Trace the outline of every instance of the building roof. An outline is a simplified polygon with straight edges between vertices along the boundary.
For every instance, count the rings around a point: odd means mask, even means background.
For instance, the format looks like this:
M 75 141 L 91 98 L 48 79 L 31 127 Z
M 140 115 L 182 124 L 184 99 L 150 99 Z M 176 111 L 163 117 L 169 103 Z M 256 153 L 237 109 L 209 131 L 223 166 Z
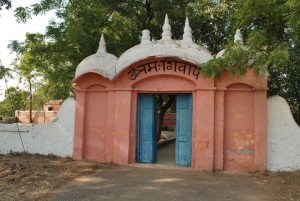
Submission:
M 44 103 L 44 105 L 58 105 L 62 104 L 63 100 L 59 99 L 57 100 L 50 100 Z
M 166 14 L 161 40 L 151 41 L 150 32 L 149 30 L 143 30 L 142 35 L 141 43 L 131 48 L 126 51 L 118 58 L 111 54 L 107 53 L 106 49 L 105 42 L 103 35 L 101 37 L 98 50 L 96 53 L 84 59 L 78 66 L 76 70 L 75 76 L 75 80 L 84 74 L 92 72 L 100 74 L 110 80 L 112 80 L 121 72 L 126 68 L 132 64 L 138 61 L 145 59 L 149 57 L 176 57 L 189 62 L 200 65 L 214 58 L 213 57 L 210 52 L 205 48 L 193 42 L 192 37 L 192 31 L 190 27 L 188 17 L 186 20 L 184 29 L 183 40 L 172 40 L 171 26 L 170 26 L 168 17 Z

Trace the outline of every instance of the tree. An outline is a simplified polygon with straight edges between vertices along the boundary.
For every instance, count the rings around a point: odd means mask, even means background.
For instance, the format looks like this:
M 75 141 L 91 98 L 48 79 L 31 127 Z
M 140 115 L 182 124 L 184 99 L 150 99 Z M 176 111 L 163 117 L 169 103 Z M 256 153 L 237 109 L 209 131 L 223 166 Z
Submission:
M 299 57 L 300 51 L 300 34 L 299 13 L 300 5 L 299 1 L 293 0 L 283 0 L 279 1 L 273 0 L 268 1 L 248 0 L 237 0 L 234 5 L 234 10 L 229 19 L 231 22 L 233 28 L 241 28 L 244 34 L 247 38 L 247 44 L 248 49 L 242 56 L 248 56 L 255 62 L 251 65 L 257 73 L 268 71 L 268 84 L 269 88 L 268 95 L 279 95 L 284 97 L 290 104 L 295 120 L 300 124 L 300 72 L 299 67 L 300 61 Z M 235 61 L 237 64 L 242 57 L 236 57 Z M 244 62 L 244 68 L 248 67 L 248 63 Z M 219 65 L 211 65 L 215 67 Z
M 299 2 L 294 0 L 286 0 L 278 1 L 272 0 L 268 1 L 248 0 L 239 0 L 234 2 L 229 1 L 225 1 L 230 8 L 225 30 L 227 29 L 228 33 L 227 37 L 230 39 L 224 47 L 225 51 L 223 57 L 212 60 L 205 64 L 201 71 L 204 76 L 211 77 L 218 77 L 223 70 L 228 70 L 232 76 L 242 76 L 246 73 L 248 68 L 253 68 L 255 73 L 264 75 L 268 77 L 268 84 L 269 88 L 268 95 L 282 95 L 289 103 L 296 121 L 300 124 L 300 75 L 299 71 L 300 35 L 300 25 L 298 21 L 300 15 L 298 11 L 300 8 Z M 244 47 L 241 43 L 234 44 L 232 41 L 232 36 L 236 28 L 241 28 L 243 34 L 247 39 Z
M 2 10 L 2 7 L 6 7 L 4 8 L 7 9 L 7 10 L 11 8 L 11 0 L 0 0 L 0 10 Z
M 41 50 L 37 50 L 34 54 L 40 54 L 48 63 L 46 72 L 44 87 L 47 91 L 47 94 L 53 98 L 60 99 L 66 98 L 72 90 L 72 86 L 70 84 L 74 77 L 75 70 L 80 61 L 86 57 L 96 52 L 98 43 L 101 33 L 105 35 L 107 44 L 107 48 L 109 52 L 119 56 L 127 49 L 139 43 L 139 38 L 143 29 L 149 29 L 153 39 L 160 39 L 165 15 L 167 12 L 171 21 L 173 37 L 175 39 L 181 39 L 182 37 L 186 13 L 190 16 L 192 24 L 195 28 L 194 33 L 195 37 L 208 41 L 206 46 L 212 47 L 216 53 L 225 41 L 224 38 L 226 35 L 221 28 L 217 31 L 213 31 L 214 27 L 223 27 L 221 19 L 226 19 L 226 8 L 225 4 L 220 5 L 209 1 L 205 1 L 201 5 L 200 1 L 174 0 L 161 1 L 157 0 L 143 0 L 111 1 L 103 0 L 65 1 L 57 0 L 51 1 L 41 0 L 40 3 L 24 8 L 20 7 L 16 9 L 16 14 L 18 21 L 23 22 L 35 15 L 42 14 L 47 11 L 53 9 L 57 10 L 57 19 L 51 21 L 44 36 L 47 43 Z M 202 6 L 215 7 L 208 13 L 196 14 L 195 12 L 201 10 Z M 215 17 L 210 17 L 215 13 Z
M 20 89 L 17 87 L 9 87 L 9 88 L 5 90 L 4 100 L 0 102 L 0 116 L 4 118 L 13 117 L 15 116 L 15 111 L 18 110 L 25 110 L 27 105 L 27 101 L 28 95 L 25 91 Z
M 9 77 L 7 78 L 11 77 L 10 73 L 10 69 L 5 67 L 5 66 L 2 65 L 1 60 L 0 61 L 0 65 L 1 63 L 0 68 L 0 80 L 6 78 L 4 77 Z
M 193 33 L 197 43 L 206 47 L 214 54 L 225 48 L 227 49 L 225 57 L 213 60 L 201 69 L 204 76 L 218 76 L 222 70 L 229 70 L 233 76 L 242 76 L 247 70 L 249 58 L 254 61 L 252 65 L 256 73 L 263 73 L 268 72 L 269 90 L 268 95 L 280 95 L 287 99 L 292 108 L 295 119 L 300 122 L 299 71 L 300 37 L 300 28 L 299 17 L 300 3 L 296 0 L 270 0 L 266 1 L 256 0 L 170 0 L 163 1 L 155 0 L 119 0 L 115 1 L 101 0 L 74 0 L 70 1 L 56 0 L 41 0 L 40 2 L 25 8 L 16 8 L 16 17 L 20 22 L 24 22 L 32 16 L 42 14 L 50 10 L 56 10 L 57 19 L 51 21 L 44 36 L 46 43 L 39 52 L 43 59 L 47 62 L 44 89 L 48 90 L 48 96 L 59 98 L 66 98 L 72 89 L 71 83 L 76 67 L 83 58 L 96 52 L 98 41 L 102 32 L 107 40 L 107 48 L 109 52 L 118 56 L 130 47 L 139 43 L 138 39 L 141 35 L 141 30 L 149 28 L 153 39 L 160 39 L 164 16 L 167 12 L 171 22 L 173 38 L 181 40 L 185 15 L 189 16 Z M 236 28 L 240 28 L 245 38 L 247 50 L 237 49 L 234 44 L 227 42 L 232 40 Z
M 158 117 L 157 123 L 158 121 L 157 130 L 157 141 L 159 141 L 161 137 L 161 133 L 162 131 L 164 118 L 165 114 L 167 111 L 172 105 L 175 101 L 176 99 L 176 95 L 160 94 L 156 94 L 157 103 Z
M 39 55 L 34 58 L 43 58 L 48 64 L 43 66 L 44 85 L 40 87 L 40 91 L 53 99 L 63 99 L 67 97 L 72 89 L 71 82 L 74 77 L 75 70 L 80 61 L 87 56 L 93 54 L 96 50 L 101 33 L 105 34 L 107 43 L 108 51 L 118 56 L 122 54 L 127 49 L 139 43 L 139 38 L 143 29 L 149 29 L 153 39 L 160 39 L 165 15 L 167 12 L 171 20 L 173 39 L 181 39 L 182 37 L 186 13 L 192 18 L 191 22 L 194 22 L 195 28 L 194 35 L 208 41 L 205 46 L 212 47 L 216 53 L 221 46 L 225 42 L 224 38 L 226 35 L 223 31 L 222 19 L 227 18 L 226 7 L 224 3 L 220 4 L 208 1 L 167 0 L 163 2 L 158 0 L 141 0 L 115 1 L 95 0 L 73 1 L 65 2 L 60 0 L 52 1 L 42 0 L 39 4 L 35 4 L 29 7 L 16 9 L 16 14 L 18 21 L 23 22 L 35 15 L 41 14 L 52 9 L 56 9 L 58 20 L 50 22 L 44 37 L 46 42 L 44 46 L 31 44 L 38 47 L 30 49 L 31 55 Z M 19 42 L 15 41 L 10 46 L 12 50 L 17 52 L 22 49 Z M 160 120 L 158 125 L 162 126 L 163 118 L 165 112 L 168 108 L 161 107 Z M 202 6 L 214 8 L 207 13 L 196 13 L 196 11 L 202 10 Z M 218 31 L 214 31 L 214 27 L 220 27 Z M 199 39 L 198 43 L 202 43 Z
M 25 85 L 28 89 L 29 99 L 29 115 L 30 123 L 32 123 L 33 97 L 33 85 L 36 83 L 41 72 L 43 72 L 43 68 L 46 64 L 43 59 L 39 54 L 34 54 L 39 47 L 39 45 L 43 45 L 44 39 L 41 34 L 31 34 L 27 33 L 25 42 L 21 44 L 17 43 L 14 43 L 9 46 L 17 53 L 17 57 L 14 63 L 14 69 L 16 73 L 20 76 L 20 81 L 24 81 Z

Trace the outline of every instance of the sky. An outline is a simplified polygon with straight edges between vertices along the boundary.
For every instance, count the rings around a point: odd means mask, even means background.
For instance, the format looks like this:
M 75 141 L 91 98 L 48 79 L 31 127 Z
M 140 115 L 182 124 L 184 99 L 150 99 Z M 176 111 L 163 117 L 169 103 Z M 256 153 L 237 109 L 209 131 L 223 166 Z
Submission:
M 23 6 L 28 6 L 41 1 L 39 0 L 12 0 L 12 8 L 9 10 L 4 9 L 0 11 L 0 59 L 2 63 L 5 67 L 11 67 L 10 65 L 15 57 L 7 47 L 11 40 L 25 41 L 25 35 L 27 32 L 34 33 L 39 32 L 44 33 L 49 20 L 55 16 L 54 12 L 47 13 L 46 15 L 33 16 L 33 18 L 29 20 L 25 23 L 17 23 L 14 15 L 14 11 L 16 7 Z M 4 91 L 6 87 L 4 80 L 0 80 L 0 101 L 3 100 Z M 10 79 L 8 82 L 8 86 L 18 86 L 22 87 L 18 82 L 17 76 L 15 76 L 15 79 Z

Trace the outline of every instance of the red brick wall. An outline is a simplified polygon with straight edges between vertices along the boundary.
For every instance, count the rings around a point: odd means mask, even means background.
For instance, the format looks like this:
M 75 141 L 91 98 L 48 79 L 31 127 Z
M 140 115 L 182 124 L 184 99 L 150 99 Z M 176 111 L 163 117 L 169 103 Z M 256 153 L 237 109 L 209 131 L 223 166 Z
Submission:
M 59 110 L 61 106 L 60 104 L 45 104 L 43 105 L 44 111 L 49 111 L 49 107 L 52 107 L 52 111 L 59 111 Z
M 176 113 L 166 113 L 164 117 L 163 130 L 167 130 L 164 128 L 168 128 L 166 129 L 170 131 L 175 131 L 176 127 Z
M 49 111 L 44 113 L 43 111 L 33 111 L 32 114 L 33 123 L 39 124 L 42 123 L 52 120 L 58 112 L 59 111 Z M 15 113 L 15 117 L 17 117 L 19 122 L 22 123 L 30 123 L 29 118 L 29 111 L 16 111 Z

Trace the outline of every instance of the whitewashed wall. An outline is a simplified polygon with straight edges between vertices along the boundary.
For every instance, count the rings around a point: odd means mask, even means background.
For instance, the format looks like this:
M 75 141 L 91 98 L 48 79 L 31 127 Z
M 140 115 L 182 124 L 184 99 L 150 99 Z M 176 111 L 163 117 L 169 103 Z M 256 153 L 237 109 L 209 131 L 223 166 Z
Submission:
M 292 115 L 288 104 L 285 99 L 279 96 L 273 96 L 268 99 L 268 130 L 267 147 L 267 169 L 270 171 L 287 171 L 300 170 L 300 128 L 294 120 Z
M 293 119 L 288 103 L 281 97 L 275 96 L 268 99 L 268 116 L 267 169 L 270 171 L 289 171 L 300 170 L 300 128 Z M 26 151 L 30 153 L 51 154 L 62 156 L 72 156 L 73 152 L 74 123 L 75 109 L 75 100 L 70 98 L 65 100 L 57 116 L 52 121 L 37 125 L 18 124 L 21 132 L 22 139 L 23 139 Z M 0 124 L 0 154 L 6 154 L 10 152 L 21 152 L 23 151 L 19 135 L 17 132 L 16 124 Z
M 47 122 L 43 124 L 18 124 L 25 147 L 25 150 L 29 153 L 49 154 L 53 154 L 59 156 L 72 156 L 73 152 L 74 123 L 75 111 L 75 100 L 71 98 L 67 98 L 64 102 L 61 107 L 59 112 L 55 118 L 51 121 Z M 0 124 L 0 154 L 6 154 L 10 152 L 23 152 L 22 143 L 21 145 L 20 137 L 17 131 L 17 124 Z

